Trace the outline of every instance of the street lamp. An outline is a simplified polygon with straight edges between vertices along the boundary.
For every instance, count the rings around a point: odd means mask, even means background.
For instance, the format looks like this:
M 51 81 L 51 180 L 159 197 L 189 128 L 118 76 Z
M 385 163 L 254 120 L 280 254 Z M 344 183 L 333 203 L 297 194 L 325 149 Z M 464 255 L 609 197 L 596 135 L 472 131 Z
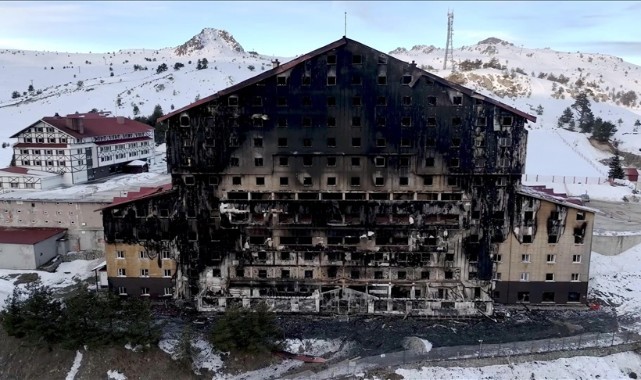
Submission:
M 479 341 L 479 349 L 478 356 L 480 359 L 482 347 L 483 341 L 482 339 L 477 340 Z

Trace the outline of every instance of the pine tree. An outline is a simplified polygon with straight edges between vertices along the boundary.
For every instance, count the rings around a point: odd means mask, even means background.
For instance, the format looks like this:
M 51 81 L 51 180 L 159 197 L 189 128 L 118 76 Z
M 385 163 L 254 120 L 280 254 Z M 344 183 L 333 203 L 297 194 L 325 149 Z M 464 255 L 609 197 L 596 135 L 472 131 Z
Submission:
M 215 324 L 210 337 L 211 341 L 218 350 L 235 352 L 236 353 L 254 353 L 268 352 L 273 349 L 278 347 L 277 341 L 282 338 L 282 333 L 276 322 L 274 315 L 263 302 L 253 310 L 251 310 L 236 306 L 228 308 L 225 313 Z
M 181 335 L 173 353 L 174 359 L 186 367 L 191 370 L 193 361 L 194 350 L 191 343 L 193 336 L 193 332 L 190 325 L 186 324 L 183 328 Z
M 157 119 L 163 116 L 164 114 L 162 108 L 158 103 L 154 108 L 153 112 L 148 118 L 149 125 L 154 126 L 156 123 Z
M 634 132 L 638 132 L 639 125 L 640 127 L 641 125 L 641 120 L 637 119 L 634 124 L 634 128 L 633 130 Z
M 595 121 L 593 125 L 592 132 L 592 137 L 600 142 L 608 142 L 609 140 L 614 134 L 617 130 L 614 124 L 608 121 L 603 121 L 599 116 Z
M 614 179 L 623 179 L 624 177 L 624 172 L 622 168 L 619 156 L 619 154 L 618 150 L 617 150 L 609 165 L 610 169 L 608 175 L 609 178 Z
M 14 336 L 18 338 L 23 338 L 27 333 L 24 328 L 24 322 L 25 318 L 23 310 L 24 299 L 24 293 L 18 286 L 14 287 L 12 295 L 5 300 L 5 308 L 0 314 L 0 319 L 2 323 L 2 326 L 9 336 Z
M 149 302 L 139 297 L 132 297 L 125 300 L 122 304 L 122 314 L 125 326 L 124 337 L 127 341 L 133 345 L 141 345 L 154 344 L 158 342 L 160 335 L 159 327 L 155 325 Z
M 543 115 L 544 109 L 542 105 L 539 105 L 536 109 L 536 114 L 540 116 Z
M 89 291 L 86 286 L 78 286 L 70 296 L 66 299 L 64 311 L 63 326 L 65 332 L 62 344 L 65 348 L 76 349 L 85 345 L 96 346 L 107 344 L 113 341 L 111 335 L 111 331 L 107 329 L 107 325 L 104 322 L 109 312 L 106 297 Z
M 15 287 L 13 293 L 6 302 L 6 309 L 0 313 L 3 328 L 11 336 L 28 339 L 38 345 L 45 345 L 50 349 L 55 344 L 61 341 L 64 335 L 64 331 L 61 327 L 63 319 L 62 303 L 54 298 L 51 290 L 37 281 L 28 284 L 23 292 Z
M 567 107 L 563 112 L 561 116 L 558 120 L 558 126 L 561 127 L 565 128 L 569 130 L 574 131 L 575 122 L 574 120 L 574 116 L 570 107 Z
M 570 107 L 578 112 L 578 117 L 576 118 L 578 126 L 582 133 L 591 133 L 594 120 L 594 116 L 590 108 L 590 102 L 585 92 L 580 92 L 577 96 L 574 103 Z

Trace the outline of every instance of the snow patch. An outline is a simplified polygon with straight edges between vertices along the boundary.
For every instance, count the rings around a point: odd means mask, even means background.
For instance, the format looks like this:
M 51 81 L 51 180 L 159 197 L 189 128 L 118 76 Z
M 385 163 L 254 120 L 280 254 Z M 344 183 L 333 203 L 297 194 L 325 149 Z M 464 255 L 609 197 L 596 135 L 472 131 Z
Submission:
M 430 341 L 423 339 L 421 339 L 425 347 L 425 351 L 423 352 L 427 353 L 431 351 L 432 347 L 432 343 Z
M 395 372 L 407 379 L 524 379 L 578 379 L 582 378 L 623 379 L 629 379 L 630 372 L 641 373 L 641 356 L 633 352 L 627 352 L 601 357 L 591 357 L 581 356 L 570 358 L 564 358 L 551 361 L 537 361 L 514 364 L 464 368 L 460 367 L 423 367 L 419 369 L 399 369 Z
M 223 362 L 220 354 L 215 352 L 213 347 L 207 340 L 200 338 L 191 340 L 191 346 L 198 352 L 195 354 L 193 366 L 197 371 L 197 375 L 200 369 L 205 369 L 215 373 L 223 367 Z
M 61 263 L 54 273 L 44 271 L 32 270 L 16 270 L 0 269 L 0 310 L 4 309 L 6 299 L 12 294 L 17 274 L 18 275 L 26 273 L 37 273 L 40 280 L 43 285 L 53 288 L 62 288 L 67 287 L 94 276 L 92 269 L 104 260 L 102 259 L 94 260 L 77 260 Z
M 118 371 L 114 370 L 110 370 L 107 372 L 107 376 L 109 380 L 127 380 L 127 377 L 122 373 Z
M 140 352 L 143 348 L 143 346 L 141 345 L 132 346 L 130 343 L 127 343 L 125 346 L 126 349 L 135 352 Z
M 302 354 L 314 356 L 319 356 L 336 352 L 341 348 L 341 340 L 337 339 L 332 340 L 314 339 L 285 339 L 285 351 L 297 354 Z
M 69 372 L 67 373 L 66 380 L 74 380 L 78 372 L 82 362 L 83 354 L 79 351 L 77 351 L 74 360 L 73 364 Z

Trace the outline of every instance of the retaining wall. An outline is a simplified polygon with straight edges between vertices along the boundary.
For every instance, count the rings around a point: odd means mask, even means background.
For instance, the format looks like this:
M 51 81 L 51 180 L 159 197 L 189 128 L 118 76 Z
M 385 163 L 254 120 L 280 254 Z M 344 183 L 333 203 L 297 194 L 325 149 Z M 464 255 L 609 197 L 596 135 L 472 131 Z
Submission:
M 598 235 L 593 235 L 592 242 L 592 250 L 603 255 L 612 256 L 617 255 L 641 243 L 641 234 L 636 235 L 622 235 L 618 236 Z

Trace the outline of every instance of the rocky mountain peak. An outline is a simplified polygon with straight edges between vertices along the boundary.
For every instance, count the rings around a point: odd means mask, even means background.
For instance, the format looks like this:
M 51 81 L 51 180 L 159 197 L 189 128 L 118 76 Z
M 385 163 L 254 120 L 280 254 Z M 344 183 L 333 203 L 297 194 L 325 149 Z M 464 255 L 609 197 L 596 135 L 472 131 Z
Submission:
M 227 49 L 241 53 L 245 51 L 243 48 L 228 31 L 211 28 L 204 28 L 201 32 L 190 39 L 190 40 L 175 48 L 175 53 L 180 56 L 189 54 L 206 49 L 210 47 L 217 50 Z

